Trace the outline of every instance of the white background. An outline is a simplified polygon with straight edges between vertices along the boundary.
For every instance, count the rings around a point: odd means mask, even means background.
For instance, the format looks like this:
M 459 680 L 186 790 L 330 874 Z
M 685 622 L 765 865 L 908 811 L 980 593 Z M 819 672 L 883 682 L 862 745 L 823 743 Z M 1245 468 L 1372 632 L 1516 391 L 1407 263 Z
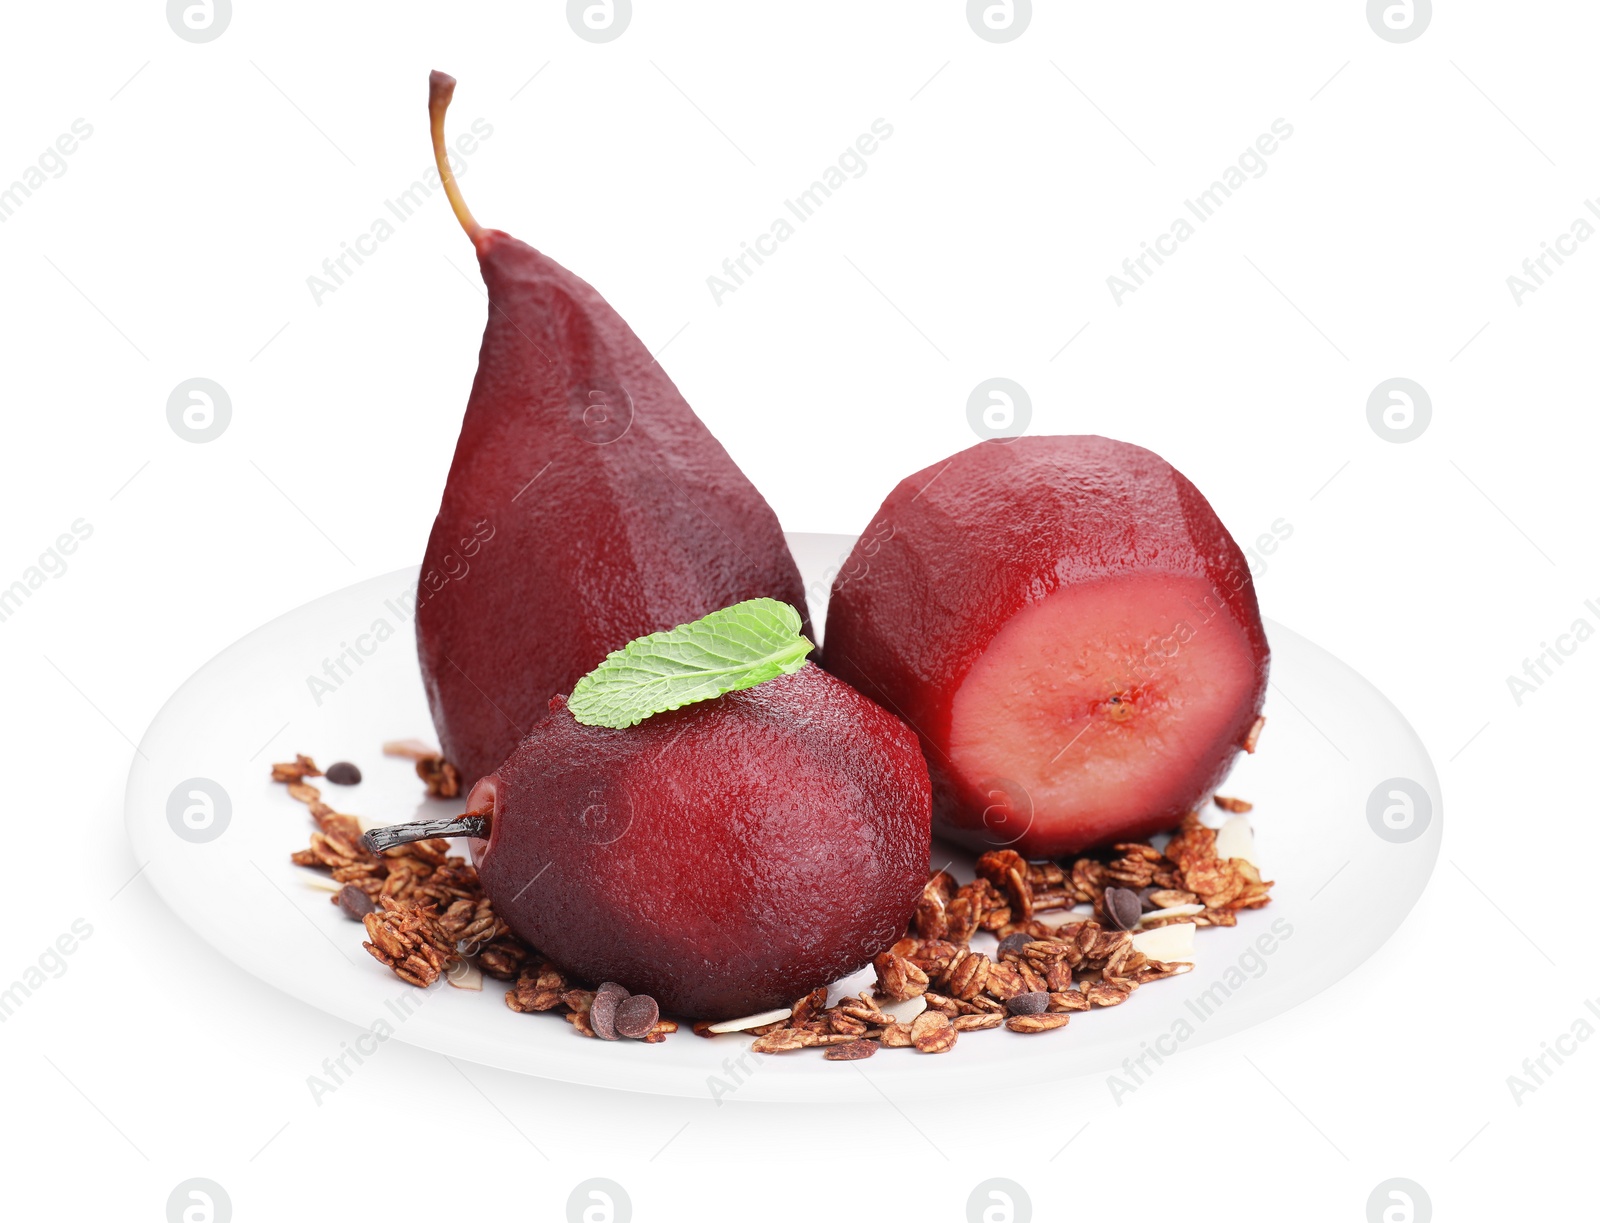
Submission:
M 238 1219 L 424 1216 L 494 1206 L 507 1218 L 559 1218 L 577 1180 L 604 1175 L 625 1185 L 640 1218 L 815 1217 L 824 1210 L 959 1220 L 972 1185 L 998 1174 L 1026 1186 L 1042 1219 L 1127 1210 L 1200 1219 L 1363 1219 L 1372 1186 L 1399 1175 L 1424 1185 L 1440 1219 L 1540 1216 L 1574 1192 L 1591 1159 L 1597 1041 L 1517 1105 L 1505 1081 L 1600 995 L 1590 949 L 1594 643 L 1517 706 L 1505 680 L 1600 598 L 1592 546 L 1597 242 L 1587 244 L 1519 306 L 1505 279 L 1570 225 L 1598 189 L 1594 5 L 1453 3 L 1404 46 L 1379 39 L 1358 2 L 1040 6 L 1022 37 L 1000 46 L 977 37 L 958 3 L 675 4 L 641 0 L 623 37 L 601 46 L 578 39 L 558 3 L 237 3 L 227 32 L 204 46 L 180 40 L 155 1 L 7 6 L 0 185 L 19 175 L 79 117 L 94 133 L 0 228 L 0 310 L 7 430 L 0 585 L 10 585 L 80 517 L 94 533 L 0 630 L 15 853 L 0 978 L 17 976 L 80 916 L 95 933 L 0 1029 L 6 1197 L 14 1217 L 162 1219 L 170 1188 L 193 1175 L 225 1185 Z M 426 74 L 436 66 L 459 77 L 452 130 L 481 116 L 494 126 L 462 181 L 477 218 L 540 246 L 605 292 L 792 529 L 858 531 L 896 480 L 972 442 L 964 401 L 982 378 L 1008 376 L 1031 392 L 1034 432 L 1101 432 L 1154 447 L 1197 482 L 1241 540 L 1285 518 L 1294 530 L 1258 581 L 1264 610 L 1337 653 L 1391 695 L 1428 743 L 1443 777 L 1447 835 L 1426 899 L 1378 957 L 1314 1002 L 1247 1035 L 1190 1051 L 1120 1110 L 1100 1080 L 1039 1089 L 1020 1081 L 940 1105 L 824 1110 L 634 1098 L 472 1070 L 394 1042 L 319 1108 L 304 1082 L 355 1030 L 275 993 L 212 953 L 137 879 L 120 812 L 131 743 L 186 675 L 251 628 L 322 593 L 419 559 L 469 387 L 485 310 L 470 246 L 438 196 L 318 306 L 305 281 L 427 167 Z M 895 135 L 742 289 L 715 305 L 705 280 L 880 116 Z M 1116 305 L 1105 281 L 1280 117 L 1295 134 L 1145 286 Z M 1428 388 L 1432 425 L 1409 445 L 1381 440 L 1365 419 L 1368 392 L 1395 375 Z M 228 389 L 234 417 L 221 438 L 197 446 L 167 426 L 168 392 L 199 375 Z

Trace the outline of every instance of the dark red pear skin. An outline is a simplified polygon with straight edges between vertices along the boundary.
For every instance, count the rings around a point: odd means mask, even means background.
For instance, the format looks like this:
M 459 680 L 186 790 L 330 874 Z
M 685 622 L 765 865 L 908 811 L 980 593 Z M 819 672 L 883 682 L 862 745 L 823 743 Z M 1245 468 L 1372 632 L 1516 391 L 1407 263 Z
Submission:
M 422 562 L 416 630 L 421 668 L 442 751 L 468 783 L 493 771 L 542 713 L 550 696 L 565 692 L 621 643 L 687 622 L 742 600 L 768 595 L 806 611 L 802 582 L 772 510 L 698 418 L 634 332 L 592 287 L 541 252 L 499 231 L 481 230 L 474 237 L 490 304 L 479 364 L 439 511 Z
M 1142 447 L 1094 436 L 1028 437 L 979 444 L 906 479 L 891 493 L 833 585 L 824 642 L 824 665 L 908 722 L 919 733 L 933 778 L 935 831 L 979 851 L 1007 846 L 1028 856 L 1057 856 L 1104 843 L 1141 838 L 1173 826 L 1227 774 L 1261 710 L 1270 655 L 1246 558 L 1200 492 L 1160 457 Z
M 782 1006 L 863 966 L 902 935 L 927 876 L 930 846 L 928 773 L 915 737 L 900 721 L 828 673 L 810 664 L 790 675 L 618 729 L 581 726 L 559 698 L 493 775 L 478 783 L 468 810 L 492 812 L 489 841 L 473 843 L 479 876 L 497 914 L 522 938 L 581 981 L 614 981 L 655 998 L 663 1013 L 694 1019 L 728 1019 Z

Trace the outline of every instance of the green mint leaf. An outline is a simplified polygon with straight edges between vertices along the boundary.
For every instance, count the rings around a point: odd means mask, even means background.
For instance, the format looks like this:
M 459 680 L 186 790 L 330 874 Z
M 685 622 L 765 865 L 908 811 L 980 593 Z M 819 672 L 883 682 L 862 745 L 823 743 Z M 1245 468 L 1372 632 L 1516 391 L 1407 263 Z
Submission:
M 632 726 L 655 714 L 751 687 L 801 669 L 814 645 L 800 633 L 801 617 L 792 606 L 770 598 L 757 598 L 727 607 L 688 624 L 635 639 L 577 682 L 568 703 L 568 709 L 581 724 L 621 729 Z

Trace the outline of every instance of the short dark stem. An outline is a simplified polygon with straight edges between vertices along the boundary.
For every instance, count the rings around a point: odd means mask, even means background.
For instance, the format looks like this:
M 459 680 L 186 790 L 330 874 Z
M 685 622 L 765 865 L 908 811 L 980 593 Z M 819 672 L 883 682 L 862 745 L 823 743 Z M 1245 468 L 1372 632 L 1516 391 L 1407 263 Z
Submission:
M 374 829 L 362 835 L 362 843 L 371 852 L 380 853 L 401 845 L 434 838 L 466 837 L 486 838 L 489 833 L 490 822 L 487 816 L 468 816 L 404 823 Z

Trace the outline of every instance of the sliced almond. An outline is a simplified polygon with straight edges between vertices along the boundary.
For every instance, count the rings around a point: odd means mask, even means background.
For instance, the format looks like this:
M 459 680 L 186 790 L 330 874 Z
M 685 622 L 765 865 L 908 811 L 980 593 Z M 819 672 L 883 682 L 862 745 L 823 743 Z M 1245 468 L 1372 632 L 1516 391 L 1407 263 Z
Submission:
M 1243 745 L 1245 752 L 1253 754 L 1256 749 L 1261 733 L 1266 721 L 1265 716 L 1258 716 L 1248 732 Z
M 747 1030 L 764 1026 L 787 1019 L 792 1015 L 792 1009 L 784 1007 L 744 1017 L 711 1024 L 705 1030 L 712 1034 L 722 1034 Z
M 1256 856 L 1253 831 L 1247 818 L 1241 814 L 1230 818 L 1216 831 L 1215 852 L 1218 858 L 1224 860 L 1235 858 L 1244 860 L 1259 868 L 1260 864 Z
M 1159 909 L 1142 914 L 1140 919 L 1141 923 L 1145 923 L 1168 918 L 1193 916 L 1204 912 L 1204 905 L 1198 904 L 1188 904 Z
M 406 758 L 414 761 L 437 757 L 439 751 L 417 738 L 384 742 L 382 749 L 383 753 L 388 756 Z
M 326 873 L 304 869 L 297 869 L 296 873 L 300 878 L 305 886 L 319 891 L 336 894 L 340 891 L 343 885 L 335 881 Z
M 450 985 L 459 989 L 478 991 L 483 990 L 484 975 L 478 967 L 464 960 L 455 963 L 447 971 L 446 976 Z
M 1176 923 L 1136 933 L 1131 937 L 1134 948 L 1150 959 L 1165 962 L 1194 962 L 1194 939 L 1196 928 L 1195 923 Z
M 902 1001 L 892 1001 L 885 999 L 877 1000 L 879 1008 L 884 1015 L 899 1023 L 908 1025 L 927 1008 L 927 1000 L 925 996 L 919 995 Z
M 1034 914 L 1034 919 L 1043 925 L 1053 928 L 1074 922 L 1082 921 L 1093 915 L 1092 905 L 1082 905 L 1064 909 L 1039 911 Z

